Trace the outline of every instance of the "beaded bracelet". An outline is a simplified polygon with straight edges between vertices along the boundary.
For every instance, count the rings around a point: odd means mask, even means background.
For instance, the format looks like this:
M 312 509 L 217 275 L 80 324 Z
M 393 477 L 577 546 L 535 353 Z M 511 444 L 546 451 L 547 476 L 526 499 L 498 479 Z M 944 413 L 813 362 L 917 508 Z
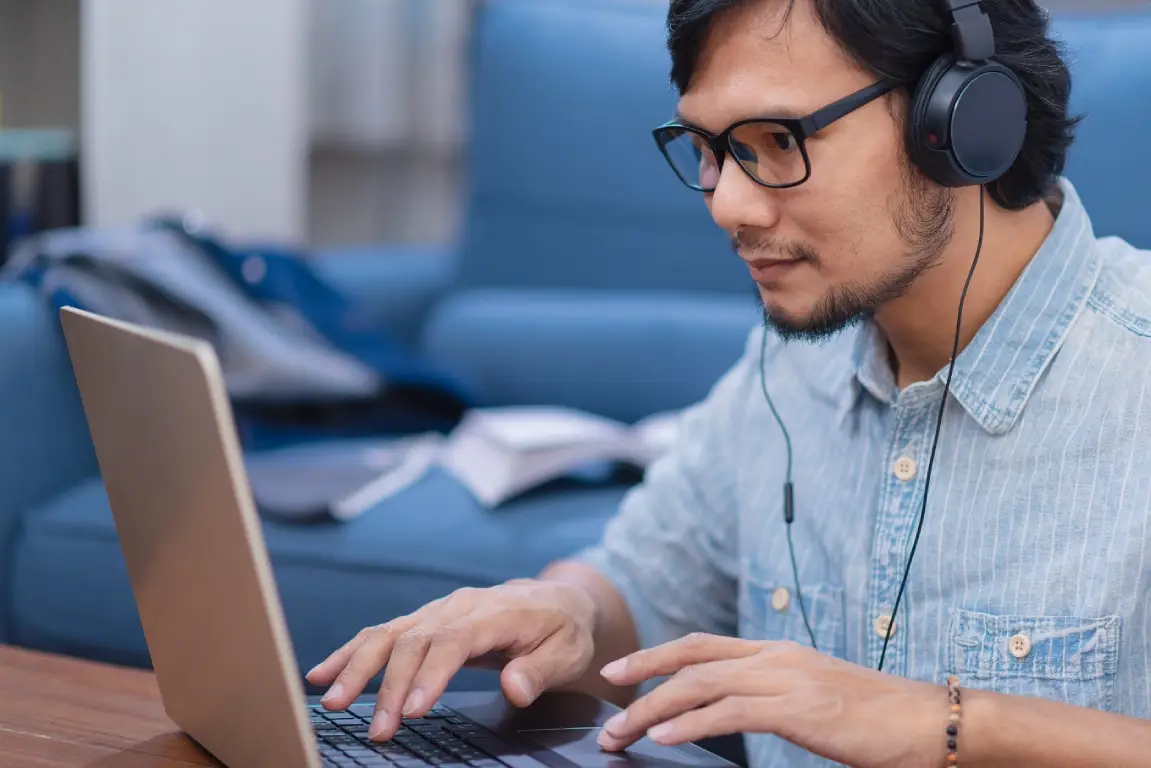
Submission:
M 961 698 L 959 680 L 956 676 L 948 676 L 947 681 L 947 686 L 950 704 L 948 723 L 946 730 L 948 751 L 946 761 L 948 767 L 958 766 L 958 737 L 961 714 Z

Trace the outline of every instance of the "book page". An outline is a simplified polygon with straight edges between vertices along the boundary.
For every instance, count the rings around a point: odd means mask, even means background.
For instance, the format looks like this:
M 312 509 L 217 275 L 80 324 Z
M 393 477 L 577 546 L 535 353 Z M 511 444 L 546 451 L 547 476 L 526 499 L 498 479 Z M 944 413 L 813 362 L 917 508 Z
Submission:
M 476 409 L 464 417 L 469 431 L 473 429 L 516 451 L 533 451 L 590 443 L 600 444 L 613 441 L 628 442 L 631 438 L 626 427 L 616 421 L 574 409 L 540 406 L 519 406 L 515 407 Z

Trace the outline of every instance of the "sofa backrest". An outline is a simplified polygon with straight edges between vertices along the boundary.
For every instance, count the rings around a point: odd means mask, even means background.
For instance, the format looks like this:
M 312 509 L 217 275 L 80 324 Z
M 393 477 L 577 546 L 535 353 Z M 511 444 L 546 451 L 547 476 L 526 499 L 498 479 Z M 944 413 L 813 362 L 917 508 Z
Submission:
M 1145 137 L 1151 122 L 1151 10 L 1085 12 L 1067 12 L 1054 16 L 1053 33 L 1063 42 L 1072 70 L 1072 109 L 1085 116 L 1070 154 L 1066 175 L 1075 185 L 1092 216 L 1097 236 L 1117 235 L 1139 247 L 1151 250 L 1151 144 Z
M 673 115 L 677 98 L 669 80 L 669 58 L 665 46 L 666 3 L 653 0 L 488 0 L 479 3 L 472 32 L 467 201 L 460 279 L 464 286 L 675 289 L 750 293 L 747 276 L 696 194 L 678 183 L 657 150 L 650 131 Z

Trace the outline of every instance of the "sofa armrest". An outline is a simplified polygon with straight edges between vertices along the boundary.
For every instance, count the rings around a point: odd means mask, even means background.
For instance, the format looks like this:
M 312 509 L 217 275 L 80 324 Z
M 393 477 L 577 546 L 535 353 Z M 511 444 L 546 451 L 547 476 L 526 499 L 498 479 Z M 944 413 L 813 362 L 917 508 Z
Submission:
M 97 473 L 94 453 L 64 341 L 55 315 L 35 292 L 23 284 L 0 284 L 0 463 L 0 642 L 4 641 L 10 629 L 6 627 L 11 584 L 11 558 L 25 513 Z
M 740 358 L 750 332 L 763 317 L 752 297 L 674 293 L 492 289 L 460 291 L 439 304 L 429 321 L 421 344 L 425 357 L 458 373 L 477 394 L 483 406 L 545 404 L 573 407 L 628 422 L 665 410 L 680 409 L 704 398 L 715 383 Z
M 335 248 L 318 251 L 311 262 L 321 276 L 352 301 L 373 328 L 381 330 L 408 348 L 414 347 L 431 307 L 445 294 L 453 283 L 456 260 L 454 247 L 442 245 L 378 245 Z

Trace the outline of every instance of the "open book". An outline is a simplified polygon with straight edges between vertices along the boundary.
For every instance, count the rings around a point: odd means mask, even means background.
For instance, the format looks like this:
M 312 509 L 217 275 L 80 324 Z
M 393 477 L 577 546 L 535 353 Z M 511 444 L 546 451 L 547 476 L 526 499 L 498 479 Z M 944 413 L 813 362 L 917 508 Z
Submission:
M 495 506 L 524 491 L 570 473 L 593 462 L 621 462 L 644 468 L 670 448 L 675 439 L 679 416 L 677 412 L 657 414 L 630 425 L 574 409 L 551 407 L 518 406 L 499 408 L 483 408 L 470 411 L 449 436 L 440 456 L 441 465 L 467 487 L 483 505 Z

